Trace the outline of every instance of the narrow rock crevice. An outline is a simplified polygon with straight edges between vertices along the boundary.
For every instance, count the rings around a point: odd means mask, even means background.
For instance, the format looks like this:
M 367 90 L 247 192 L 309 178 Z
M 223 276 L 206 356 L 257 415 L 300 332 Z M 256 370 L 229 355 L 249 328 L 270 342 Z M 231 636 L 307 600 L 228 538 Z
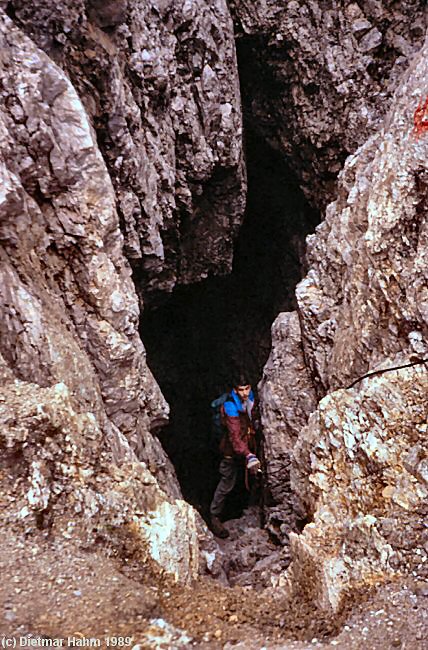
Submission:
M 318 214 L 308 206 L 290 166 L 284 158 L 249 129 L 246 133 L 246 153 L 248 173 L 248 193 L 245 219 L 235 246 L 233 272 L 221 277 L 211 277 L 200 283 L 178 287 L 155 308 L 146 307 L 141 320 L 140 332 L 147 350 L 148 362 L 171 408 L 170 423 L 159 435 L 163 445 L 174 464 L 185 498 L 205 516 L 217 481 L 218 454 L 210 435 L 211 424 L 210 401 L 228 388 L 232 373 L 244 371 L 255 386 L 259 380 L 270 351 L 270 331 L 272 322 L 280 311 L 294 309 L 294 288 L 304 272 L 304 238 L 318 223 Z M 237 516 L 248 500 L 247 495 L 236 490 L 235 497 L 231 498 L 226 516 Z

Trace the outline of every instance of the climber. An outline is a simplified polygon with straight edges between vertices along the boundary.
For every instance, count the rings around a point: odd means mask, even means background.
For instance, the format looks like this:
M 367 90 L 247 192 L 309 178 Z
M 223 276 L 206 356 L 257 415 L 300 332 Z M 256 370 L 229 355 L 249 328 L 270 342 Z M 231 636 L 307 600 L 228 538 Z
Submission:
M 238 473 L 239 464 L 244 461 L 247 473 L 255 475 L 260 471 L 260 462 L 255 454 L 256 450 L 256 432 L 259 426 L 254 394 L 250 385 L 243 376 L 239 376 L 233 383 L 233 389 L 221 408 L 224 432 L 220 442 L 220 451 L 223 455 L 219 469 L 221 477 L 214 494 L 210 507 L 211 529 L 216 536 L 223 538 L 229 537 L 229 533 L 220 520 L 226 496 L 231 492 L 235 485 Z

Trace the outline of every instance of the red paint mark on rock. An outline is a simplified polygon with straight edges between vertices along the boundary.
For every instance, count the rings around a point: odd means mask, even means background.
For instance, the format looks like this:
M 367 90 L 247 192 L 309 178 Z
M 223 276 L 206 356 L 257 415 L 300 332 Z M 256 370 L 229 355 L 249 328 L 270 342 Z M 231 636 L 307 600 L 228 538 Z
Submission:
M 424 132 L 428 131 L 428 95 L 423 103 L 422 99 L 414 113 L 414 133 L 416 137 L 421 136 Z

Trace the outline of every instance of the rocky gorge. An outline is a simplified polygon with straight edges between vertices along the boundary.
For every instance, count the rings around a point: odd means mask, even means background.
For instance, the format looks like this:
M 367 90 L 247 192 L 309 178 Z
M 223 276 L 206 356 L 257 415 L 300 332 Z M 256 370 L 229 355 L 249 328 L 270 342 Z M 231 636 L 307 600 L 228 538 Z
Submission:
M 142 647 L 385 647 L 426 647 L 428 624 L 427 430 L 428 412 L 427 158 L 428 142 L 426 6 L 422 1 L 316 2 L 170 0 L 69 0 L 56 7 L 46 0 L 0 2 L 1 157 L 0 504 L 4 532 L 1 557 L 2 638 L 86 636 L 131 639 L 127 644 Z M 263 423 L 263 500 L 238 518 L 231 513 L 229 542 L 215 539 L 203 520 L 216 480 L 216 458 L 209 441 L 209 401 L 224 389 L 238 365 L 257 383 Z

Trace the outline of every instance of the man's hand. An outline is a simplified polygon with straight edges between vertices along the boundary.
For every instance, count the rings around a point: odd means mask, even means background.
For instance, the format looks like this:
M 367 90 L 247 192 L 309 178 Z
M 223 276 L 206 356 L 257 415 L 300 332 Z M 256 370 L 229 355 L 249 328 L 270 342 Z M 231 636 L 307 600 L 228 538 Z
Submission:
M 253 454 L 248 454 L 246 458 L 246 466 L 248 470 L 251 474 L 255 474 L 259 471 L 261 466 L 260 462 L 257 457 Z

